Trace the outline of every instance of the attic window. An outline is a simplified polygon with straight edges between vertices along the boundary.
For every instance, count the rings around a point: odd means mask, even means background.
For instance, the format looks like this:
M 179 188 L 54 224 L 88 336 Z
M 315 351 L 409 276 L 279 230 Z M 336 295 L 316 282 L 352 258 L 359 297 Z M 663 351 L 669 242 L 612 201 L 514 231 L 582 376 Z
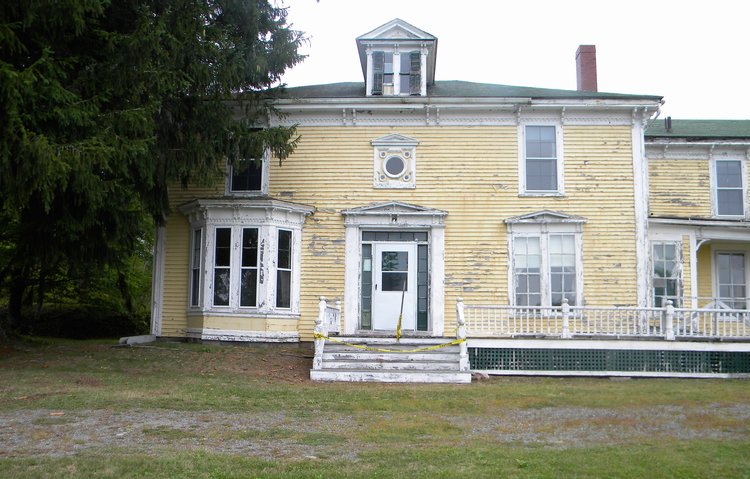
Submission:
M 373 51 L 372 56 L 372 94 L 388 96 L 397 95 L 421 95 L 421 55 L 419 51 L 405 51 L 401 52 L 381 51 Z

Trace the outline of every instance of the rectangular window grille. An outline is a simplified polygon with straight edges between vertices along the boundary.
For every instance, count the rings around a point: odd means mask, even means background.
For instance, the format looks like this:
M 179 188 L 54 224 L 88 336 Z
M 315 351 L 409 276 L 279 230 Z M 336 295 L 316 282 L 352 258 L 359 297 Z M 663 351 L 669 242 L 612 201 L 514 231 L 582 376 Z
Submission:
M 541 306 L 541 265 L 542 259 L 540 245 L 540 239 L 537 237 L 518 237 L 514 239 L 514 268 L 515 290 L 515 304 L 518 306 Z
M 213 303 L 214 306 L 228 306 L 230 297 L 230 275 L 231 253 L 231 228 L 216 228 L 215 235 L 214 260 L 214 283 L 213 288 L 214 292 Z
M 716 160 L 716 190 L 717 214 L 721 216 L 744 216 L 743 188 L 742 171 L 741 162 L 738 160 Z
M 200 306 L 200 295 L 201 277 L 200 273 L 201 265 L 202 229 L 196 229 L 193 232 L 192 243 L 191 266 L 190 306 Z
M 417 331 L 428 331 L 428 316 L 429 294 L 428 287 L 429 283 L 428 268 L 428 245 L 418 245 L 417 258 Z
M 551 294 L 551 306 L 558 306 L 562 304 L 562 299 L 567 298 L 569 304 L 572 306 L 576 304 L 576 264 L 575 241 L 574 235 L 561 235 L 553 234 L 549 236 L 549 251 Z
M 680 243 L 653 243 L 653 270 L 652 274 L 653 288 L 653 305 L 656 307 L 663 307 L 667 300 L 672 300 L 675 307 L 680 307 L 682 293 L 680 285 Z
M 557 177 L 556 126 L 526 126 L 525 133 L 525 158 L 526 182 L 525 187 L 527 191 L 558 191 Z
M 258 228 L 244 228 L 242 240 L 241 269 L 240 302 L 240 307 L 253 307 L 257 306 L 257 290 L 258 268 Z
M 281 308 L 291 308 L 291 290 L 292 256 L 292 232 L 287 230 L 278 230 L 277 275 L 276 302 L 276 307 Z
M 717 257 L 719 300 L 728 306 L 733 309 L 746 309 L 747 305 L 746 296 L 745 265 L 745 255 L 742 253 L 718 253 Z
M 372 245 L 368 244 L 362 244 L 362 267 L 361 304 L 362 306 L 360 324 L 361 329 L 368 330 L 372 328 Z
M 362 236 L 362 241 L 373 241 L 382 242 L 386 241 L 405 242 L 426 242 L 428 239 L 428 232 L 396 231 L 363 231 Z

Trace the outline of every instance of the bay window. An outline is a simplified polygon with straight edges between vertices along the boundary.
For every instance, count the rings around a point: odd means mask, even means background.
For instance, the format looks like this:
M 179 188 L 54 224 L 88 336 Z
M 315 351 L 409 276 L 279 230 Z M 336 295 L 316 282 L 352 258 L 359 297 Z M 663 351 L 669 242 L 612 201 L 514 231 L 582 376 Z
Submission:
M 270 199 L 236 200 L 197 200 L 178 208 L 187 216 L 192 226 L 188 307 L 191 311 L 215 314 L 250 315 L 262 314 L 297 315 L 299 310 L 301 231 L 305 216 L 313 212 L 311 207 Z

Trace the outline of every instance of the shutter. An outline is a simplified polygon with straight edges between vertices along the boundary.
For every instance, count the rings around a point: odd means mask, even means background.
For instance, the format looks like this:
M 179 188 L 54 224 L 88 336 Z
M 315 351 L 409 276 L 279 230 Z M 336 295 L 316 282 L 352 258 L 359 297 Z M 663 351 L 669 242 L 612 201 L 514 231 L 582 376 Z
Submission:
M 383 95 L 383 82 L 384 60 L 384 51 L 376 51 L 372 53 L 373 82 L 371 91 L 372 95 Z
M 421 95 L 421 53 L 418 51 L 414 51 L 410 53 L 410 65 L 411 63 L 409 86 L 409 91 L 411 95 Z

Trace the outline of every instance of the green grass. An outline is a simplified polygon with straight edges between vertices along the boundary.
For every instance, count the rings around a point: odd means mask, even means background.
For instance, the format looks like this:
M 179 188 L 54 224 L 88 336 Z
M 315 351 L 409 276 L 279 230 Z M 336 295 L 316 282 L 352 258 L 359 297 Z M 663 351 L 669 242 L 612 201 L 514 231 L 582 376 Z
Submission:
M 92 447 L 68 456 L 6 455 L 0 437 L 0 477 L 431 477 L 750 477 L 750 426 L 738 418 L 712 412 L 717 406 L 747 406 L 750 402 L 750 380 L 635 379 L 622 381 L 587 378 L 498 378 L 462 386 L 436 385 L 319 384 L 307 380 L 311 351 L 306 346 L 288 345 L 261 347 L 158 343 L 155 347 L 117 348 L 113 343 L 48 340 L 0 347 L 0 411 L 51 410 L 59 415 L 36 418 L 33 426 L 55 428 L 90 410 L 120 412 L 149 410 L 192 413 L 249 413 L 275 415 L 300 424 L 315 420 L 331 424 L 326 428 L 289 427 L 283 422 L 270 427 L 261 427 L 193 429 L 161 425 L 139 427 L 145 439 L 159 442 L 158 454 L 142 449 Z M 694 430 L 729 432 L 727 439 L 681 439 L 646 436 L 645 440 L 587 444 L 525 444 L 504 441 L 495 434 L 475 433 L 470 440 L 454 417 L 488 419 L 513 411 L 558 407 L 628 410 L 638 408 L 675 405 L 697 410 L 683 421 Z M 278 445 L 280 453 L 272 457 L 216 453 L 208 446 L 188 451 L 179 445 L 194 439 L 202 444 L 244 441 L 251 444 Z M 598 417 L 596 426 L 614 430 L 644 426 L 627 420 Z M 298 452 L 314 448 L 315 458 L 303 453 L 282 454 L 286 445 Z M 580 425 L 569 419 L 560 423 L 560 427 L 575 428 Z M 337 428 L 336 419 L 344 416 L 349 427 Z

